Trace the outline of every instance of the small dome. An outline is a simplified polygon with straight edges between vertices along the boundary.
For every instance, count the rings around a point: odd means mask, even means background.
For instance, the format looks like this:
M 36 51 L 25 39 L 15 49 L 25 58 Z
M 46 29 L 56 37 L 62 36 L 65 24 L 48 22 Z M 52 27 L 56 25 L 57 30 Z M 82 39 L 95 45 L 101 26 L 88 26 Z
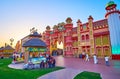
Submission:
M 88 20 L 92 19 L 93 21 L 93 17 L 90 15 L 88 19 Z
M 106 9 L 110 10 L 109 9 L 111 8 L 108 7 L 115 8 L 116 7 L 116 3 L 115 5 L 114 1 L 111 1 L 106 4 Z M 115 7 L 110 7 L 113 6 Z
M 56 29 L 58 29 L 58 27 L 59 26 L 55 25 L 53 27 L 54 31 Z
M 67 24 L 72 23 L 72 20 L 69 16 L 66 20 L 66 23 L 69 23 Z
M 46 30 L 50 30 L 50 26 L 48 26 L 47 25 Z
M 78 23 L 82 23 L 79 18 L 77 22 Z
M 112 5 L 115 4 L 114 1 L 111 1 L 107 3 L 106 6 L 107 7 Z

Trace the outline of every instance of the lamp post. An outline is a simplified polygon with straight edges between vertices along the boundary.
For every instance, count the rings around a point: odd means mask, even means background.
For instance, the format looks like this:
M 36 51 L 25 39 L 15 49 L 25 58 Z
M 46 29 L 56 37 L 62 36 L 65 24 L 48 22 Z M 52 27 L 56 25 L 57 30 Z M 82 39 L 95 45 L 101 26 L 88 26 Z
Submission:
M 10 40 L 10 44 L 12 47 L 14 39 L 12 37 Z

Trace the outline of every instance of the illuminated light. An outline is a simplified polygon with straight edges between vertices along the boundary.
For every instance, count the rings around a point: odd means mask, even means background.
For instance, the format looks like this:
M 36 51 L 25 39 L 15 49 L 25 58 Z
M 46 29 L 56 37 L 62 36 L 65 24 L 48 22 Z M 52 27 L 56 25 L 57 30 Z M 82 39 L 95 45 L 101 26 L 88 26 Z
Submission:
M 60 45 L 57 41 L 57 48 L 63 49 L 63 43 L 61 41 Z
M 48 50 L 45 48 L 34 48 L 30 47 L 26 49 L 27 51 L 34 52 L 44 52 Z

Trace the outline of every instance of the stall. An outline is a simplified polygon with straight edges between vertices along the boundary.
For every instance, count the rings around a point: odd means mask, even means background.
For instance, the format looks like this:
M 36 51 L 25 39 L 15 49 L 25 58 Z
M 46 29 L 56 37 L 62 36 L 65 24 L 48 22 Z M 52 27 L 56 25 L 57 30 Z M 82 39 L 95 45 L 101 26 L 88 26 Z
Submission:
M 25 50 L 24 53 L 24 63 L 32 62 L 34 64 L 40 63 L 43 59 L 45 62 L 45 58 L 46 59 L 44 55 L 46 51 L 47 51 L 45 42 L 40 39 L 40 37 L 42 36 L 38 35 L 38 33 L 33 33 L 33 35 L 30 35 L 33 37 L 31 38 L 22 45 L 22 48 L 23 46 Z

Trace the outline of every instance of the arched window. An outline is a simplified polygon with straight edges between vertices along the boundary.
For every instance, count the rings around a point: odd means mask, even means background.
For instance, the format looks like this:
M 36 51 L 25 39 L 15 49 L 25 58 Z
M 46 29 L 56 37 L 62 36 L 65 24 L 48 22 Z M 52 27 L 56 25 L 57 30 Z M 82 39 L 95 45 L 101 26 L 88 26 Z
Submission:
M 85 36 L 83 34 L 82 36 L 82 41 L 86 40 L 85 39 Z
M 89 35 L 87 33 L 86 37 L 86 40 L 89 40 Z

